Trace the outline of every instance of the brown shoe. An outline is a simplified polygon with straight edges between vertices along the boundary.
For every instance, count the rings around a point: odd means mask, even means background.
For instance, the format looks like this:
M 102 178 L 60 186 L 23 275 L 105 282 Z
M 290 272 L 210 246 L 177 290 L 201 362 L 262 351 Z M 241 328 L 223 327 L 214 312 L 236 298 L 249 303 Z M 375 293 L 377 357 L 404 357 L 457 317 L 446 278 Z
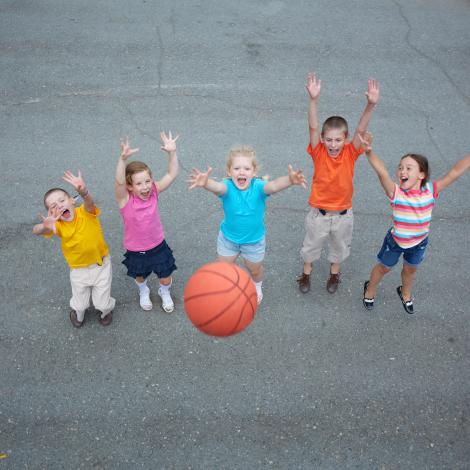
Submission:
M 297 280 L 299 287 L 300 292 L 304 294 L 308 293 L 310 290 L 310 275 L 308 274 L 302 273 L 302 274 Z
M 337 290 L 338 286 L 340 282 L 340 273 L 334 274 L 329 273 L 331 274 L 327 282 L 326 288 L 329 293 L 334 294 Z
M 99 322 L 103 326 L 107 326 L 112 322 L 113 316 L 113 311 L 109 312 L 103 319 L 101 316 L 101 312 L 98 311 L 97 313 Z
M 71 322 L 74 327 L 78 328 L 82 326 L 84 322 L 84 320 L 80 321 L 78 321 L 77 317 L 76 312 L 75 310 L 71 310 L 69 316 Z

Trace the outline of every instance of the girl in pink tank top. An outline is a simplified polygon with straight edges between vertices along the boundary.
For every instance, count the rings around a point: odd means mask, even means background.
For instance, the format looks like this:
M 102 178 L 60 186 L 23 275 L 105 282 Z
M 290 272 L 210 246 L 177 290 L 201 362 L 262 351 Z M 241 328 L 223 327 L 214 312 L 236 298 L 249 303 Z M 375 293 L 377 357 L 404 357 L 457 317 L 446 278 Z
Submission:
M 121 140 L 121 152 L 116 170 L 115 181 L 115 190 L 116 198 L 124 224 L 124 247 L 126 251 L 123 263 L 127 268 L 127 275 L 134 278 L 139 290 L 140 305 L 143 310 L 151 310 L 153 305 L 150 299 L 150 289 L 147 283 L 147 277 L 153 272 L 157 275 L 159 282 L 158 294 L 162 301 L 162 307 L 165 312 L 170 313 L 174 310 L 174 304 L 170 292 L 172 281 L 171 273 L 177 269 L 171 249 L 166 242 L 158 208 L 159 195 L 171 185 L 177 176 L 179 168 L 176 150 L 176 141 L 178 137 L 173 138 L 171 132 L 167 135 L 161 131 L 162 148 L 168 155 L 168 168 L 166 173 L 159 181 L 154 181 L 151 170 L 145 163 L 138 161 L 126 163 L 127 159 L 140 150 L 131 148 L 128 138 Z

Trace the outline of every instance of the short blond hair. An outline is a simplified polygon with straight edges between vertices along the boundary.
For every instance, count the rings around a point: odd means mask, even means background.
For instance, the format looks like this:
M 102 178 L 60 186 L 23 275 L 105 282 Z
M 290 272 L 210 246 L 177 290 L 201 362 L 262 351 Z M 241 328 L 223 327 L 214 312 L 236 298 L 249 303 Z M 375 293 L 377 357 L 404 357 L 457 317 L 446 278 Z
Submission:
M 255 172 L 259 171 L 259 165 L 257 161 L 256 154 L 255 150 L 250 146 L 246 145 L 237 146 L 232 148 L 227 156 L 226 167 L 225 166 L 226 175 L 229 176 L 231 167 L 232 167 L 234 158 L 241 156 L 250 158 Z

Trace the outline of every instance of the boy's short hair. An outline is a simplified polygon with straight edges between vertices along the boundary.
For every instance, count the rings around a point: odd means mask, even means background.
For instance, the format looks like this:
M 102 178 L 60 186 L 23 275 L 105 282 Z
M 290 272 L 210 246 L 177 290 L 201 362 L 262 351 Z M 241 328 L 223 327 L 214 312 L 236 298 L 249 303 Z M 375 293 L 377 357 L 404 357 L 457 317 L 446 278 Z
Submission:
M 149 173 L 150 177 L 152 177 L 152 173 L 150 169 L 144 162 L 138 161 L 134 161 L 132 162 L 131 162 L 126 165 L 125 174 L 125 178 L 126 182 L 128 185 L 132 185 L 132 177 L 133 175 L 141 172 L 146 171 Z
M 425 186 L 430 177 L 430 172 L 429 163 L 427 157 L 424 156 L 419 154 L 409 153 L 404 155 L 400 158 L 400 162 L 405 158 L 409 157 L 416 161 L 419 167 L 419 171 L 424 173 L 425 176 L 421 182 L 421 187 Z
M 326 131 L 330 129 L 339 129 L 343 131 L 347 137 L 348 133 L 348 126 L 347 122 L 343 117 L 339 116 L 331 116 L 324 121 L 322 128 L 321 135 L 323 136 Z
M 47 205 L 46 200 L 52 193 L 57 192 L 63 192 L 67 197 L 71 197 L 69 193 L 65 190 L 62 188 L 56 187 L 50 189 L 44 194 L 43 201 L 44 205 L 46 209 L 50 209 L 49 208 Z

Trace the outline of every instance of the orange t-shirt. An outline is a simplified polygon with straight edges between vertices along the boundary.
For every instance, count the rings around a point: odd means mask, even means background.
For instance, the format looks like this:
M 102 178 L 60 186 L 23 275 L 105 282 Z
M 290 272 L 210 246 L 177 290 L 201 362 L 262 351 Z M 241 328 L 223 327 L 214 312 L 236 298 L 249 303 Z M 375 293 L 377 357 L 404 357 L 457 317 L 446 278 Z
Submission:
M 357 159 L 364 149 L 357 150 L 352 143 L 346 143 L 341 152 L 336 158 L 330 157 L 324 144 L 320 142 L 313 150 L 310 143 L 307 148 L 307 152 L 311 155 L 314 165 L 314 174 L 312 180 L 312 187 L 309 199 L 309 203 L 312 207 L 334 211 L 341 211 L 352 207 L 354 167 Z

